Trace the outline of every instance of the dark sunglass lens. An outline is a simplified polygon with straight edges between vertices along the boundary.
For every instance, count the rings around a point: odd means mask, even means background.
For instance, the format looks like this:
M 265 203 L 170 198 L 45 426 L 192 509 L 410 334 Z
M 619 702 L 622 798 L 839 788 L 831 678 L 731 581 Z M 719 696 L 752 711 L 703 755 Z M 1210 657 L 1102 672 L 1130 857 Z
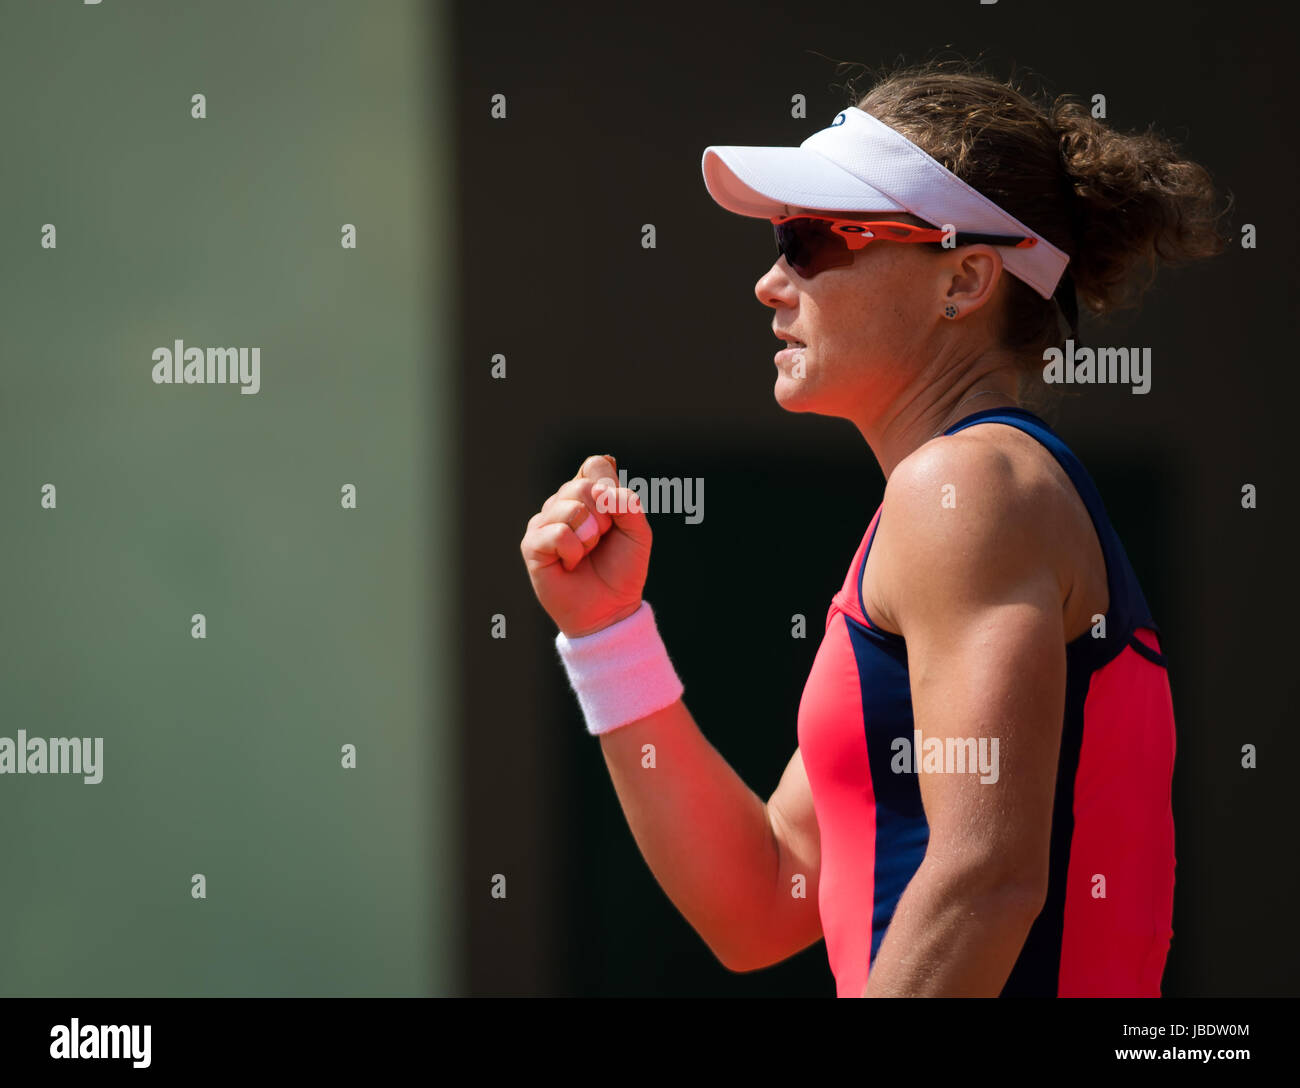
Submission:
M 789 265 L 802 275 L 808 256 L 808 252 L 804 244 L 802 233 L 798 230 L 797 221 L 774 225 L 778 251 L 784 255 Z
M 846 255 L 843 241 L 834 235 L 826 222 L 805 218 L 792 220 L 777 227 L 778 245 L 790 265 L 799 275 L 808 278 L 829 267 L 846 262 L 841 258 Z

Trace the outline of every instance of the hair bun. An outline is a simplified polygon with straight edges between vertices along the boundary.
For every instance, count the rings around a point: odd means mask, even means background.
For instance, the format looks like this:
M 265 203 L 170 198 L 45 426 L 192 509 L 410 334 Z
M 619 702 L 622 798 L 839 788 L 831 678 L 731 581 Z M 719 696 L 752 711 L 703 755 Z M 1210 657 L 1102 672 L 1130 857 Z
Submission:
M 1057 138 L 1062 167 L 1074 196 L 1072 212 L 1076 222 L 1077 252 L 1071 263 L 1080 297 L 1092 312 L 1099 313 L 1135 305 L 1154 277 L 1159 260 L 1173 265 L 1221 253 L 1228 241 L 1218 230 L 1214 184 L 1206 169 L 1186 159 L 1173 142 L 1150 129 L 1141 133 L 1122 133 L 1097 118 L 1076 100 L 1059 100 L 1051 107 L 1050 120 Z M 1144 270 L 1147 274 L 1138 280 L 1133 273 Z

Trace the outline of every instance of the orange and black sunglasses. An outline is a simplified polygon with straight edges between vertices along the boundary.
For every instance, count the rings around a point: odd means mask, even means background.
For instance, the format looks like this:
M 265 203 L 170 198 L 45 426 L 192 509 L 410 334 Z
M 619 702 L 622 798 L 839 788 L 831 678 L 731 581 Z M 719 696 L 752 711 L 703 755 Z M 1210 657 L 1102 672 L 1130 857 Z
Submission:
M 772 218 L 778 252 L 801 277 L 810 278 L 827 269 L 851 265 L 856 252 L 875 240 L 917 243 L 941 243 L 945 236 L 944 230 L 891 221 L 869 221 L 805 215 Z M 954 236 L 954 245 L 985 244 L 1029 248 L 1037 244 L 1037 237 L 957 231 Z

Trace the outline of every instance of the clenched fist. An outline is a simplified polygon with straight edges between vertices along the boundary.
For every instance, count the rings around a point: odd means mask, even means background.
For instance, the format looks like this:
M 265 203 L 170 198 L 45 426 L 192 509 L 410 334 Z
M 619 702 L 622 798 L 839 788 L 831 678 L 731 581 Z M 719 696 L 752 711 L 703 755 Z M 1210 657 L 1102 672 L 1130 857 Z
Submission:
M 649 562 L 652 532 L 635 492 L 618 486 L 613 456 L 592 455 L 585 460 L 575 477 L 562 485 L 530 520 L 520 547 L 536 597 L 560 629 L 569 639 L 591 634 L 633 614 L 640 605 Z

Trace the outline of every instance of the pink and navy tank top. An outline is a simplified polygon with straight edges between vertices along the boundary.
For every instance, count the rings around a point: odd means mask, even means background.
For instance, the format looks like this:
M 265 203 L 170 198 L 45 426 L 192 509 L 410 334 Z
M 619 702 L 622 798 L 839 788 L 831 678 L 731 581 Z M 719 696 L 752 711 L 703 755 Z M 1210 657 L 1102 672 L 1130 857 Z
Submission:
M 996 408 L 973 414 L 946 429 L 946 435 L 986 421 L 1011 425 L 1034 437 L 1056 457 L 1087 507 L 1104 553 L 1109 591 L 1105 638 L 1094 638 L 1091 629 L 1067 644 L 1066 698 L 1052 822 L 1048 895 L 1003 989 L 1002 996 L 1159 996 L 1171 931 L 1175 859 L 1170 789 L 1176 742 L 1171 692 L 1156 627 L 1125 552 L 1106 515 L 1099 493 L 1084 467 L 1046 423 L 1023 408 Z M 896 737 L 912 743 L 914 730 L 905 639 L 876 627 L 863 608 L 861 577 L 880 515 L 878 508 L 828 611 L 825 632 L 803 692 L 798 715 L 798 736 L 820 832 L 819 912 L 838 997 L 860 996 L 900 897 L 925 855 L 929 832 L 916 773 L 893 773 Z

